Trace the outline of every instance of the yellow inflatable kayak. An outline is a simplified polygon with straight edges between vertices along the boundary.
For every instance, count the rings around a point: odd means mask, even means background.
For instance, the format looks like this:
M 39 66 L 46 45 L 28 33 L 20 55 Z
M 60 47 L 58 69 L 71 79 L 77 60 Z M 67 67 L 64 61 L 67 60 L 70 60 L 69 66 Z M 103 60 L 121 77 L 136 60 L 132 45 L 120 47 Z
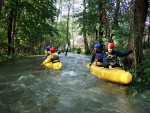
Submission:
M 51 69 L 61 70 L 62 68 L 62 64 L 59 59 L 58 60 L 54 60 L 52 63 L 52 59 L 54 59 L 54 57 L 58 57 L 59 58 L 60 57 L 56 55 L 59 53 L 55 53 L 51 54 L 43 61 L 42 66 L 43 64 L 46 68 Z M 54 61 L 55 61 L 55 62 L 54 63 Z
M 89 68 L 89 69 L 93 75 L 94 75 L 104 80 L 123 84 L 128 84 L 132 81 L 132 77 L 131 73 L 128 72 L 122 69 L 117 67 L 115 68 L 110 69 L 102 67 L 100 67 L 92 65 L 90 67 L 88 63 L 86 67 Z
M 54 63 L 50 62 L 49 63 L 45 63 L 44 66 L 49 69 L 53 69 L 60 70 L 62 69 L 62 65 L 61 62 Z

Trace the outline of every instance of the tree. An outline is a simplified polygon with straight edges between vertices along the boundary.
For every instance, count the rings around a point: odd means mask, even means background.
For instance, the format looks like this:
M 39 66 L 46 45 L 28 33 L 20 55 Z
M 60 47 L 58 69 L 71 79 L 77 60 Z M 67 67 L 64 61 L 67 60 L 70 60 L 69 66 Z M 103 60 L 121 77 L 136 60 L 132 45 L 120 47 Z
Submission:
M 13 6 L 13 0 L 10 4 L 10 11 L 8 17 L 8 35 L 7 33 L 8 37 L 7 36 L 8 40 L 8 55 L 10 55 L 12 51 L 13 46 L 12 39 L 12 28 L 13 24 L 12 26 L 13 22 L 14 9 Z
M 24 52 L 21 50 L 28 50 L 32 53 L 30 50 L 34 50 L 44 45 L 45 41 L 50 40 L 49 36 L 50 37 L 52 37 L 57 31 L 55 27 L 56 9 L 55 4 L 53 0 L 37 0 L 39 1 L 31 0 L 6 0 L 4 1 L 3 1 L 5 5 L 3 5 L 3 9 L 1 10 L 1 14 L 0 25 L 1 23 L 0 32 L 1 37 L 0 43 L 7 43 L 5 44 L 0 44 L 2 45 L 4 49 L 1 50 L 4 54 L 6 50 L 6 46 L 8 46 L 8 53 L 9 55 L 13 53 L 17 52 Z M 1 8 L 1 4 L 0 4 L 0 8 Z M 1 1 L 0 1 L 0 3 L 3 2 Z M 7 24 L 7 29 L 6 27 Z M 7 30 L 7 34 L 6 32 Z
M 132 28 L 131 37 L 129 37 L 128 44 L 128 49 L 135 48 L 134 51 L 134 57 L 133 55 L 134 61 L 132 61 L 132 63 L 134 62 L 135 68 L 136 70 L 137 65 L 141 63 L 143 59 L 143 54 L 142 43 L 143 35 L 145 24 L 146 19 L 148 11 L 148 0 L 135 0 L 134 4 L 133 13 L 133 17 Z M 126 58 L 129 59 L 132 57 L 130 56 L 128 57 Z M 126 62 L 126 64 L 129 64 L 129 62 Z M 125 61 L 129 61 L 131 60 L 127 60 Z
M 89 49 L 86 35 L 86 15 L 85 17 L 86 13 L 86 0 L 83 0 L 83 8 L 84 6 L 83 13 L 83 36 L 85 48 L 85 54 L 90 54 L 90 49 Z
M 0 0 L 0 15 L 1 13 L 1 12 L 3 4 L 3 0 Z
M 66 52 L 65 56 L 66 55 L 67 57 L 68 48 L 72 46 L 70 46 L 69 33 L 69 26 L 70 14 L 71 4 L 70 0 L 67 2 L 68 11 L 67 20 L 67 31 L 66 35 L 68 46 Z
M 118 27 L 118 18 L 120 6 L 120 0 L 115 0 L 117 1 L 116 6 L 115 12 L 114 15 L 114 26 L 117 27 Z

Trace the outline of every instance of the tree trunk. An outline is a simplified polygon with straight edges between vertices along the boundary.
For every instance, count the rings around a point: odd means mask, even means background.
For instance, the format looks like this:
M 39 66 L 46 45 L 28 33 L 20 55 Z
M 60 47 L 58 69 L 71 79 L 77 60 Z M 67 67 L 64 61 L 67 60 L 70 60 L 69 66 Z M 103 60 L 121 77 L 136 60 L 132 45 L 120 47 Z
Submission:
M 3 0 L 0 0 L 0 15 L 1 13 L 1 12 L 3 4 Z
M 99 37 L 101 37 L 103 36 L 102 28 L 103 24 L 103 18 L 102 20 L 103 14 L 103 5 L 101 1 L 100 0 L 98 4 L 99 14 L 99 24 L 100 22 L 99 31 L 99 35 L 98 33 Z
M 134 47 L 136 48 L 135 51 L 135 58 L 137 65 L 140 64 L 143 59 L 143 55 L 142 44 L 143 33 L 144 31 L 145 23 L 148 11 L 148 0 L 141 0 L 143 1 L 139 0 L 136 0 L 135 2 L 134 17 L 134 23 L 133 27 L 134 25 L 133 31 L 134 29 Z
M 117 27 L 118 25 L 118 18 L 120 6 L 120 0 L 116 0 L 117 4 L 116 2 L 116 7 L 114 15 L 114 27 Z
M 131 49 L 135 48 L 134 50 L 134 54 L 133 56 L 129 56 L 126 58 L 126 62 L 124 63 L 129 64 L 134 64 L 135 70 L 136 70 L 137 65 L 140 64 L 143 59 L 143 54 L 142 43 L 143 35 L 145 24 L 147 14 L 148 10 L 148 0 L 135 0 L 134 4 L 133 15 L 134 16 L 133 19 L 132 31 L 133 31 L 131 34 L 131 36 L 128 41 L 129 42 L 128 45 L 128 49 Z M 131 58 L 135 60 L 133 61 L 134 60 L 129 60 Z M 130 61 L 132 62 L 129 62 Z
M 58 4 L 59 6 L 57 14 L 57 22 L 58 24 L 60 13 L 61 15 L 62 5 L 62 0 L 60 0 Z M 56 23 L 56 25 L 57 25 L 57 24 Z
M 148 37 L 147 44 L 148 42 L 147 47 L 148 48 L 150 48 L 150 25 L 148 28 L 149 32 L 148 33 Z
M 70 0 L 69 0 L 67 6 L 68 6 L 68 10 L 67 23 L 67 35 L 66 33 L 67 37 L 67 41 L 68 45 L 67 50 L 65 55 L 67 56 L 68 48 L 70 48 L 70 44 L 69 35 L 69 18 L 70 20 L 69 16 L 70 18 L 70 13 L 71 5 Z
M 13 18 L 13 9 L 12 9 L 9 14 L 8 21 L 8 55 L 10 55 L 12 51 L 12 34 L 11 36 L 12 32 L 12 28 Z
M 83 15 L 83 36 L 85 48 L 85 53 L 86 55 L 90 54 L 90 50 L 88 44 L 86 34 L 85 23 L 84 18 L 85 20 L 85 16 L 86 10 L 85 11 L 86 6 L 86 2 L 87 1 L 83 0 L 83 8 L 84 6 Z
M 16 31 L 17 17 L 17 11 L 15 11 L 13 17 L 13 24 L 12 29 L 13 27 L 12 32 L 13 30 L 12 35 L 12 46 L 13 44 L 12 51 L 13 55 L 15 53 L 15 49 L 16 39 Z
M 83 35 L 85 48 L 85 53 L 86 55 L 90 54 L 90 49 L 89 49 L 87 40 L 86 36 L 86 32 L 84 32 Z
M 72 38 L 73 42 L 72 43 L 72 48 L 74 52 L 74 47 L 75 49 L 74 44 L 75 40 L 74 29 L 74 23 L 75 21 L 74 16 L 75 12 L 74 5 L 75 0 L 73 0 L 73 5 L 72 10 L 73 14 L 72 19 Z

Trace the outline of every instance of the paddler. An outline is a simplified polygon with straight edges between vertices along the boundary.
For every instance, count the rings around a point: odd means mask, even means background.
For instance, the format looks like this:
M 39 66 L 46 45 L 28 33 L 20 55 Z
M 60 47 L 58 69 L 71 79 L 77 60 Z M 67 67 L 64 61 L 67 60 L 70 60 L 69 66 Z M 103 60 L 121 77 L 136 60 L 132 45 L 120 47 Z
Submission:
M 102 64 L 103 60 L 103 55 L 104 53 L 101 48 L 101 44 L 97 43 L 99 44 L 95 44 L 94 47 L 94 53 L 92 54 L 90 66 L 93 65 L 99 66 L 99 67 L 103 66 L 103 62 Z
M 42 67 L 43 65 L 47 67 L 46 64 L 52 62 L 50 63 L 55 63 L 60 62 L 59 56 L 57 52 L 56 53 L 55 48 L 51 47 L 50 50 L 50 55 L 48 56 L 47 57 L 41 65 Z
M 50 50 L 51 46 L 49 45 L 48 44 L 45 48 L 45 54 L 47 59 L 47 56 L 51 55 L 50 54 Z
M 107 49 L 107 50 L 104 55 L 103 60 L 104 67 L 108 68 L 119 67 L 120 67 L 119 62 L 117 58 L 118 57 L 123 57 L 128 55 L 132 53 L 133 51 L 134 50 L 130 50 L 125 52 L 117 51 L 119 50 L 114 50 L 114 43 L 109 43 L 106 45 Z

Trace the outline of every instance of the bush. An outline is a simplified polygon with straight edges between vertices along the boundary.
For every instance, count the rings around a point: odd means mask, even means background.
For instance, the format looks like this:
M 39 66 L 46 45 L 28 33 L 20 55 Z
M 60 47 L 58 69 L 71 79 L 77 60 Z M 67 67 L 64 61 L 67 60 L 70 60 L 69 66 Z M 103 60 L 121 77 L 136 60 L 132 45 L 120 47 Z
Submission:
M 149 84 L 150 82 L 150 75 L 149 77 L 150 69 L 150 60 L 146 60 L 144 61 L 139 65 L 138 65 L 137 69 L 137 73 L 138 77 L 140 77 L 142 81 L 146 83 L 147 84 Z
M 150 59 L 150 49 L 146 49 L 143 51 L 144 55 L 144 56 L 146 60 Z
M 132 96 L 137 96 L 137 95 L 139 96 L 140 94 L 140 98 L 143 98 L 145 100 L 150 101 L 150 97 L 148 96 L 150 93 L 150 86 L 149 88 L 150 80 L 150 74 L 149 76 L 150 70 L 150 60 L 146 59 L 146 60 L 142 62 L 142 63 L 137 66 L 137 71 L 135 74 L 134 70 L 129 71 L 132 73 L 132 80 L 133 78 L 132 83 L 130 86 L 131 87 L 127 87 L 128 93 Z

